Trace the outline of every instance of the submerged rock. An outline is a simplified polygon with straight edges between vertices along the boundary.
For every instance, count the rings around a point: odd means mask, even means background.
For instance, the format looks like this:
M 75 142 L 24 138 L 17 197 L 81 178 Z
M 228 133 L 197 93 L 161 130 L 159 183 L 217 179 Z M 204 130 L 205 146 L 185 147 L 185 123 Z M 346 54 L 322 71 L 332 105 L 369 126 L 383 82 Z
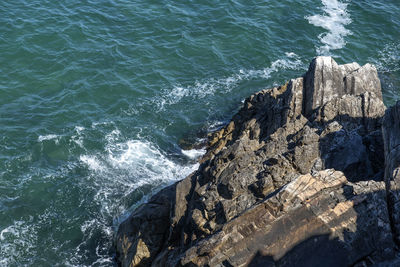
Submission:
M 162 190 L 133 212 L 120 226 L 116 237 L 117 259 L 122 266 L 269 266 L 314 265 L 335 266 L 382 262 L 392 258 L 395 250 L 394 223 L 400 223 L 400 216 L 394 216 L 392 210 L 400 210 L 400 198 L 384 180 L 385 159 L 393 158 L 393 164 L 386 168 L 386 181 L 391 179 L 392 170 L 399 165 L 396 149 L 400 139 L 397 129 L 386 127 L 384 150 L 381 126 L 385 112 L 379 79 L 375 67 L 369 64 L 361 67 L 357 63 L 338 65 L 331 57 L 318 57 L 311 62 L 308 72 L 302 77 L 291 80 L 283 86 L 261 91 L 249 97 L 228 125 L 210 136 L 207 152 L 202 159 L 199 169 L 188 177 Z M 393 192 L 393 203 L 387 210 L 386 191 Z M 392 125 L 390 119 L 385 119 L 385 125 Z

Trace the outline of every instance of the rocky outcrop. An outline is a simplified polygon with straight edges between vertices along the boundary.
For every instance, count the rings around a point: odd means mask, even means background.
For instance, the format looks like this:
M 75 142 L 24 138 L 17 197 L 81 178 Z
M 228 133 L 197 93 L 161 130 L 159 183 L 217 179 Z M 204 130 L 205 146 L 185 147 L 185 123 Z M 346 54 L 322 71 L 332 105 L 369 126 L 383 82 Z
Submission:
M 375 67 L 369 64 L 360 67 L 357 63 L 338 65 L 331 57 L 318 57 L 311 62 L 309 69 L 303 77 L 291 80 L 283 86 L 261 91 L 249 97 L 240 110 L 226 126 L 210 136 L 207 152 L 202 159 L 199 169 L 188 177 L 162 190 L 137 209 L 120 226 L 116 237 L 117 259 L 122 266 L 269 266 L 314 265 L 335 266 L 382 262 L 394 256 L 396 244 L 396 224 L 400 219 L 392 213 L 400 204 L 400 199 L 390 181 L 393 170 L 398 167 L 397 147 L 400 142 L 397 126 L 391 128 L 392 122 L 385 117 L 385 147 L 381 127 L 385 110 L 378 76 Z M 399 110 L 387 112 L 394 120 L 398 119 Z M 386 201 L 386 191 L 392 192 L 392 201 Z M 385 157 L 394 163 L 385 167 Z
M 392 252 L 392 242 L 386 209 L 383 183 L 373 181 L 366 183 L 349 183 L 342 172 L 329 169 L 311 174 L 301 175 L 284 187 L 275 195 L 253 206 L 238 217 L 225 224 L 222 229 L 210 237 L 202 240 L 194 245 L 177 258 L 167 264 L 179 265 L 212 266 L 277 266 L 347 266 L 355 263 L 366 256 L 376 257 L 390 257 Z

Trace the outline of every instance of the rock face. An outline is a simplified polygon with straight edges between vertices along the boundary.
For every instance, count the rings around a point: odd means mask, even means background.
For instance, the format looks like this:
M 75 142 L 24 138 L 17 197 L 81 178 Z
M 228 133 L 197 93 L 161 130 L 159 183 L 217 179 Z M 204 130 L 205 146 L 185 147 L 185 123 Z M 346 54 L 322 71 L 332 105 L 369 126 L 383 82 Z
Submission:
M 400 114 L 400 102 L 397 102 L 396 105 L 388 109 L 385 115 L 383 125 L 383 130 L 385 150 L 385 162 L 386 160 L 385 177 L 386 187 L 387 193 L 388 207 L 394 235 L 394 239 L 397 245 L 400 246 L 400 194 L 399 190 L 400 186 Z
M 228 125 L 210 136 L 207 152 L 202 159 L 199 169 L 188 177 L 162 190 L 135 211 L 120 225 L 116 238 L 117 260 L 121 266 L 310 266 L 318 265 L 333 266 L 370 264 L 390 260 L 394 255 L 400 232 L 400 195 L 396 192 L 400 177 L 397 172 L 400 168 L 400 134 L 399 130 L 400 104 L 388 111 L 384 121 L 384 139 L 382 133 L 382 118 L 385 112 L 379 79 L 375 67 L 369 64 L 360 67 L 357 63 L 338 65 L 331 57 L 318 57 L 311 62 L 308 72 L 302 77 L 291 80 L 283 86 L 261 91 L 249 97 Z M 386 202 L 386 192 L 391 194 Z

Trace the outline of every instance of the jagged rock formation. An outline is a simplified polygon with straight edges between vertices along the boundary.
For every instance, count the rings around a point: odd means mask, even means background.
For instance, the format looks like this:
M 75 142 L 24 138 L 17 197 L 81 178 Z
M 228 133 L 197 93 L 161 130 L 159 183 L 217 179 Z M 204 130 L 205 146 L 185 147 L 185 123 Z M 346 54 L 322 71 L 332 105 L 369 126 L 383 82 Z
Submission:
M 318 57 L 311 62 L 308 72 L 302 77 L 291 80 L 283 86 L 259 92 L 246 99 L 244 105 L 227 126 L 211 135 L 207 151 L 198 170 L 188 177 L 162 190 L 132 213 L 127 220 L 120 225 L 116 238 L 117 257 L 121 266 L 293 266 L 312 266 L 316 265 L 335 266 L 382 262 L 393 257 L 400 230 L 400 216 L 392 212 L 400 210 L 400 196 L 396 190 L 396 182 L 400 183 L 400 174 L 391 184 L 393 170 L 399 166 L 399 123 L 400 105 L 388 111 L 385 121 L 385 152 L 381 127 L 382 119 L 385 112 L 379 79 L 375 67 L 368 64 L 361 67 L 357 63 L 338 65 L 331 57 Z M 386 202 L 386 190 L 391 193 L 391 201 Z M 391 163 L 385 166 L 385 156 Z

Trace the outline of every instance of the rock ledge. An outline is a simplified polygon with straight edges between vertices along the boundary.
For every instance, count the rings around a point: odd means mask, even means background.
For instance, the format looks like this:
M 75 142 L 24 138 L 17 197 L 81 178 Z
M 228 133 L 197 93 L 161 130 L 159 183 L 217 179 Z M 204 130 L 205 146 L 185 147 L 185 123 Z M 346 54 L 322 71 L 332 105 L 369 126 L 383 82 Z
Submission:
M 199 169 L 188 177 L 158 192 L 146 203 L 137 208 L 120 226 L 116 238 L 117 261 L 123 266 L 339 266 L 349 265 L 362 266 L 378 264 L 384 266 L 394 264 L 397 247 L 400 243 L 400 195 L 397 189 L 400 184 L 400 103 L 387 111 L 383 103 L 380 83 L 376 68 L 369 64 L 361 66 L 356 63 L 338 65 L 331 57 L 317 57 L 311 63 L 308 71 L 303 76 L 278 87 L 261 91 L 249 97 L 240 110 L 224 128 L 210 135 L 207 153 L 203 156 Z

